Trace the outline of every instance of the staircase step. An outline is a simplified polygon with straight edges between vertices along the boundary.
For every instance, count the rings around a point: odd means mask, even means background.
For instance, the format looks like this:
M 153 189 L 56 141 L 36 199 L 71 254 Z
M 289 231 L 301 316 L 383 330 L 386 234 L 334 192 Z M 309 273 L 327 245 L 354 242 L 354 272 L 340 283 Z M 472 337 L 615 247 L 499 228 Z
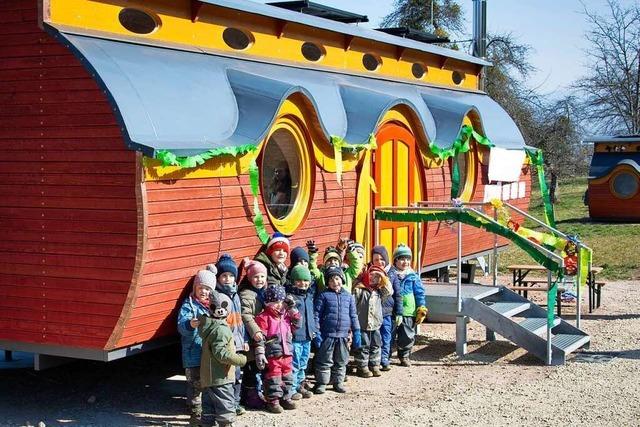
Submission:
M 547 322 L 547 318 L 525 318 L 523 321 L 519 322 L 519 325 L 533 333 L 537 335 L 540 335 L 546 331 Z M 556 326 L 561 323 L 561 318 L 554 318 L 554 325 L 552 326 Z
M 511 317 L 524 311 L 530 308 L 531 304 L 523 302 L 484 302 L 488 307 L 500 314 L 506 317 Z
M 566 354 L 570 353 L 581 347 L 590 341 L 590 337 L 587 335 L 565 334 L 558 334 L 552 337 L 552 345 L 557 348 L 561 350 Z

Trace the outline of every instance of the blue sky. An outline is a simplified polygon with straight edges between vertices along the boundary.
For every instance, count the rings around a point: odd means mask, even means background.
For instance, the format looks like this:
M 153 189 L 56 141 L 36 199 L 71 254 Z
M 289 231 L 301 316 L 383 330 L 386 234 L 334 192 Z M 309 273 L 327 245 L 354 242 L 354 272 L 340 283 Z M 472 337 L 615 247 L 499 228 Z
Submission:
M 584 34 L 588 27 L 580 0 L 487 0 L 488 20 L 488 31 L 494 33 L 512 33 L 518 42 L 532 47 L 531 62 L 537 69 L 528 82 L 529 86 L 537 88 L 544 93 L 553 95 L 565 92 L 568 85 L 585 73 L 586 60 L 583 52 L 588 46 L 584 39 Z M 377 28 L 381 20 L 392 8 L 393 0 L 377 0 L 364 2 L 360 0 L 315 0 L 316 2 L 345 10 L 368 15 L 370 22 L 362 25 L 373 28 Z M 472 31 L 472 0 L 459 0 L 466 11 L 468 34 L 461 37 L 469 38 Z M 608 8 L 605 0 L 583 0 L 590 10 L 605 14 Z M 622 5 L 631 5 L 636 0 L 621 0 Z M 268 1 L 258 0 L 263 3 Z

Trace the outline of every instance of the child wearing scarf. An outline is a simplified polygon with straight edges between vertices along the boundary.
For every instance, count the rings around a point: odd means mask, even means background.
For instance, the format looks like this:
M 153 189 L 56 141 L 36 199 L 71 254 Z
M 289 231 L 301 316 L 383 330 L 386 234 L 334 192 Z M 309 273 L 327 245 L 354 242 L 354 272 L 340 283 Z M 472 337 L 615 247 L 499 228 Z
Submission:
M 190 412 L 192 423 L 198 423 L 202 415 L 202 391 L 200 379 L 200 371 L 202 347 L 202 339 L 198 334 L 197 329 L 200 323 L 197 316 L 209 314 L 210 296 L 216 285 L 216 276 L 208 270 L 200 270 L 194 278 L 192 293 L 185 298 L 179 312 L 177 322 L 177 328 L 181 337 L 182 361 L 187 382 L 187 402 Z
M 246 273 L 245 278 L 239 289 L 239 293 L 241 302 L 241 316 L 250 341 L 250 350 L 247 356 L 248 361 L 243 370 L 243 377 L 241 389 L 241 404 L 253 409 L 262 409 L 265 402 L 261 399 L 259 391 L 259 378 L 260 372 L 257 367 L 255 350 L 257 345 L 264 340 L 264 336 L 260 328 L 256 323 L 255 318 L 264 308 L 264 297 L 267 285 L 267 269 L 263 264 L 257 261 L 245 259 L 245 269 Z M 257 358 L 264 358 L 264 354 L 258 354 Z M 260 363 L 264 363 L 263 359 Z
M 227 302 L 228 311 L 227 322 L 232 332 L 236 352 L 240 353 L 248 351 L 248 344 L 245 339 L 245 330 L 241 315 L 241 302 L 237 290 L 238 269 L 232 257 L 227 254 L 223 254 L 219 259 L 215 265 L 208 265 L 207 269 L 215 273 L 217 280 L 215 292 L 217 297 L 221 303 Z M 245 410 L 240 404 L 240 389 L 242 374 L 241 369 L 238 365 L 236 368 L 236 381 L 234 385 L 234 391 L 236 402 L 236 411 L 238 415 L 244 414 Z
M 383 312 L 382 301 L 392 293 L 391 285 L 384 269 L 372 264 L 362 275 L 354 287 L 353 291 L 360 328 L 362 346 L 355 353 L 355 360 L 359 376 L 365 378 L 380 376 L 381 348 L 382 341 L 380 331 L 383 320 Z
M 276 231 L 272 236 L 268 242 L 265 249 L 257 254 L 255 260 L 260 262 L 267 268 L 267 282 L 268 286 L 277 285 L 286 286 L 287 274 L 288 269 L 286 263 L 290 250 L 290 244 L 288 239 L 280 233 Z

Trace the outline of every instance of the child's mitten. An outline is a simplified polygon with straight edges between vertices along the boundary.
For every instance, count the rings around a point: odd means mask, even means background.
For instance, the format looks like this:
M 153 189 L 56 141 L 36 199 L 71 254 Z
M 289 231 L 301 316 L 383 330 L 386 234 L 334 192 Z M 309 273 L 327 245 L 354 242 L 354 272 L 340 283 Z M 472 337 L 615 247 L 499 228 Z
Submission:
M 358 349 L 362 347 L 361 331 L 360 330 L 356 330 L 354 331 L 353 332 L 353 339 L 352 348 L 354 349 Z
M 318 248 L 316 245 L 314 240 L 308 240 L 306 243 L 306 246 L 309 254 L 318 252 Z
M 319 349 L 322 343 L 322 337 L 320 333 L 318 332 L 313 338 L 313 343 L 316 348 Z
M 256 365 L 259 370 L 264 370 L 266 366 L 267 362 L 267 359 L 265 355 L 265 349 L 264 345 L 257 345 L 255 348 L 255 359 Z
M 416 320 L 416 324 L 419 324 L 423 322 L 427 315 L 428 311 L 428 310 L 425 306 L 421 306 L 417 308 L 415 322 Z

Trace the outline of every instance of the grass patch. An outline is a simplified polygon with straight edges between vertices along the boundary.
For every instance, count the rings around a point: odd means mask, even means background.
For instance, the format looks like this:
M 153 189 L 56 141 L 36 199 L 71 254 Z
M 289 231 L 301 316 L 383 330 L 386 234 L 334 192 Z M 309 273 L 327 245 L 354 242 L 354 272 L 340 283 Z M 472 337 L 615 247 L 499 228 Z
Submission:
M 593 222 L 589 218 L 587 206 L 583 204 L 583 196 L 587 186 L 587 178 L 573 178 L 560 181 L 559 188 L 559 199 L 555 207 L 557 226 L 560 231 L 570 234 L 577 234 L 583 242 L 593 249 L 593 265 L 603 267 L 603 272 L 597 277 L 612 280 L 635 279 L 640 277 L 640 224 Z M 501 253 L 500 262 L 502 272 L 507 272 L 506 266 L 513 264 L 529 264 L 533 263 L 526 253 L 514 245 L 510 245 L 509 249 Z M 532 189 L 530 208 L 530 214 L 540 219 L 544 218 L 542 202 L 538 186 L 534 185 Z M 525 222 L 526 226 L 534 228 L 531 223 Z

